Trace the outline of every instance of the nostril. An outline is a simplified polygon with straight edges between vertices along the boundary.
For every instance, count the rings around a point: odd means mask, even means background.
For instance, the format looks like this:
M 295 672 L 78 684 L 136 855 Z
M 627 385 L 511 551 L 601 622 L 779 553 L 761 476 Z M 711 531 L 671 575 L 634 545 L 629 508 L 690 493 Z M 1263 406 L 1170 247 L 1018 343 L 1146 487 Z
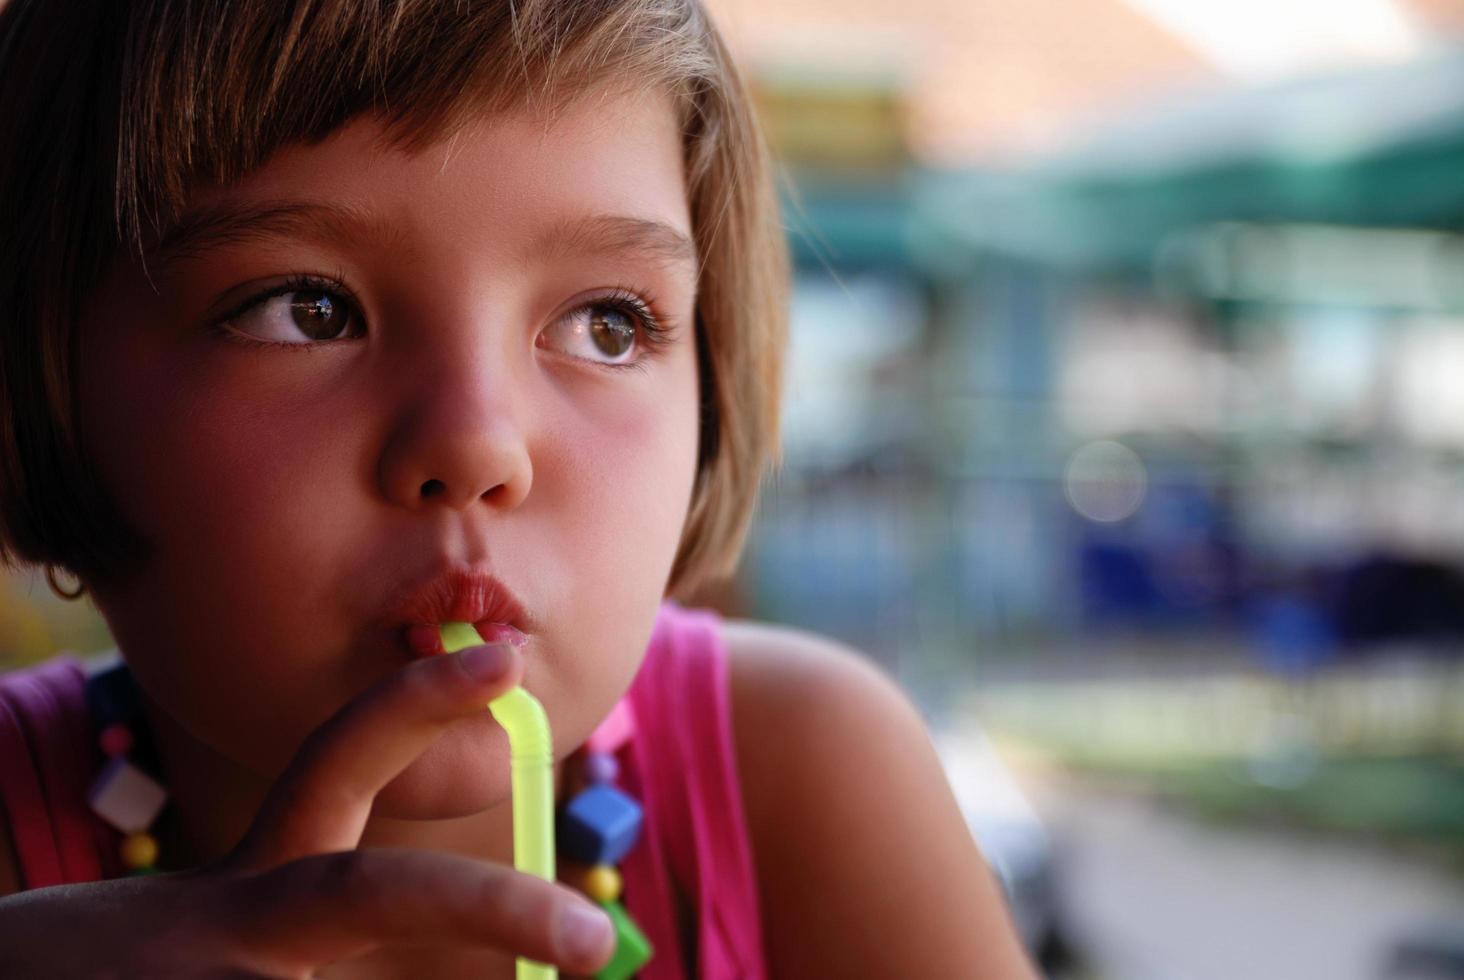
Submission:
M 445 486 L 440 480 L 434 479 L 430 479 L 423 484 L 421 488 L 421 494 L 423 498 L 430 498 L 442 494 L 445 490 Z

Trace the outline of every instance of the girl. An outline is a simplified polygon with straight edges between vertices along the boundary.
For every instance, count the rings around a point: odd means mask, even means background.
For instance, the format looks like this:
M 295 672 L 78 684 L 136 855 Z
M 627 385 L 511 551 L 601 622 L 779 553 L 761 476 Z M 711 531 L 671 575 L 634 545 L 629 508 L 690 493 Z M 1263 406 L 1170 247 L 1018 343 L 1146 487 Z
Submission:
M 69 656 L 6 678 L 0 692 L 6 854 L 0 854 L 0 973 L 9 976 L 509 977 L 516 955 L 611 977 L 1030 977 L 995 886 L 965 828 L 917 714 L 891 681 L 852 652 L 806 633 L 722 620 L 677 602 L 732 570 L 775 439 L 787 271 L 764 152 L 736 73 L 697 0 L 106 0 L 11 0 L 0 12 L 0 196 L 7 210 L 0 252 L 1 547 L 7 560 L 73 576 L 107 620 L 124 666 L 90 676 Z M 543 702 L 552 725 L 559 801 L 607 788 L 621 853 L 587 857 L 561 832 L 560 884 L 514 873 L 507 739 L 482 705 L 519 682 Z M 476 622 L 488 645 L 444 656 L 434 627 L 449 619 Z

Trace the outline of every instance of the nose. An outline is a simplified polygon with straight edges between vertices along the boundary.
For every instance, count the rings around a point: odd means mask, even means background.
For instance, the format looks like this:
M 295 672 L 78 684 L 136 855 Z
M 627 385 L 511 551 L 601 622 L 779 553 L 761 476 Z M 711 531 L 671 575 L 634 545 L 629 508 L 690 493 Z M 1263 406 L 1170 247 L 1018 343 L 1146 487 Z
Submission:
M 461 511 L 481 499 L 503 510 L 515 507 L 527 496 L 532 480 L 532 467 L 525 437 L 505 371 L 461 363 L 430 373 L 412 371 L 414 397 L 391 433 L 381 458 L 380 475 L 383 492 L 394 504 L 411 509 L 446 507 Z

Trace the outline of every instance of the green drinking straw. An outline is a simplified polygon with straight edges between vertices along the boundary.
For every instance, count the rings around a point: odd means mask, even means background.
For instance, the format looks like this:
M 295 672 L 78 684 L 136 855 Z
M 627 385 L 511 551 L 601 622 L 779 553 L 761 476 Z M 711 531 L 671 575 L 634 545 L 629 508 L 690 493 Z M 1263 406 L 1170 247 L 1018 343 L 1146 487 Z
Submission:
M 556 880 L 552 754 L 552 739 L 545 711 L 537 699 L 521 687 L 515 687 L 491 701 L 488 706 L 494 717 L 507 733 L 510 745 L 515 869 L 552 882 Z M 446 622 L 439 627 L 444 650 L 449 653 L 484 644 L 481 636 L 470 623 Z M 520 957 L 516 965 L 516 980 L 557 980 L 557 968 Z

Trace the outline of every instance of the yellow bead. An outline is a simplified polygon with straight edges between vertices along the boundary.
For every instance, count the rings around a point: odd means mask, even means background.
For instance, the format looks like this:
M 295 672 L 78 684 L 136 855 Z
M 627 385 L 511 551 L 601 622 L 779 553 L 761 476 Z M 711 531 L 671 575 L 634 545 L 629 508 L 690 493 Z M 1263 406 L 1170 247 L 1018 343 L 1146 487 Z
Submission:
M 613 865 L 595 865 L 584 876 L 584 890 L 595 902 L 604 903 L 616 901 L 620 896 L 622 885 L 621 875 Z
M 122 841 L 120 851 L 123 863 L 130 869 L 146 868 L 155 864 L 158 856 L 158 846 L 154 838 L 146 832 L 138 832 L 129 835 Z

